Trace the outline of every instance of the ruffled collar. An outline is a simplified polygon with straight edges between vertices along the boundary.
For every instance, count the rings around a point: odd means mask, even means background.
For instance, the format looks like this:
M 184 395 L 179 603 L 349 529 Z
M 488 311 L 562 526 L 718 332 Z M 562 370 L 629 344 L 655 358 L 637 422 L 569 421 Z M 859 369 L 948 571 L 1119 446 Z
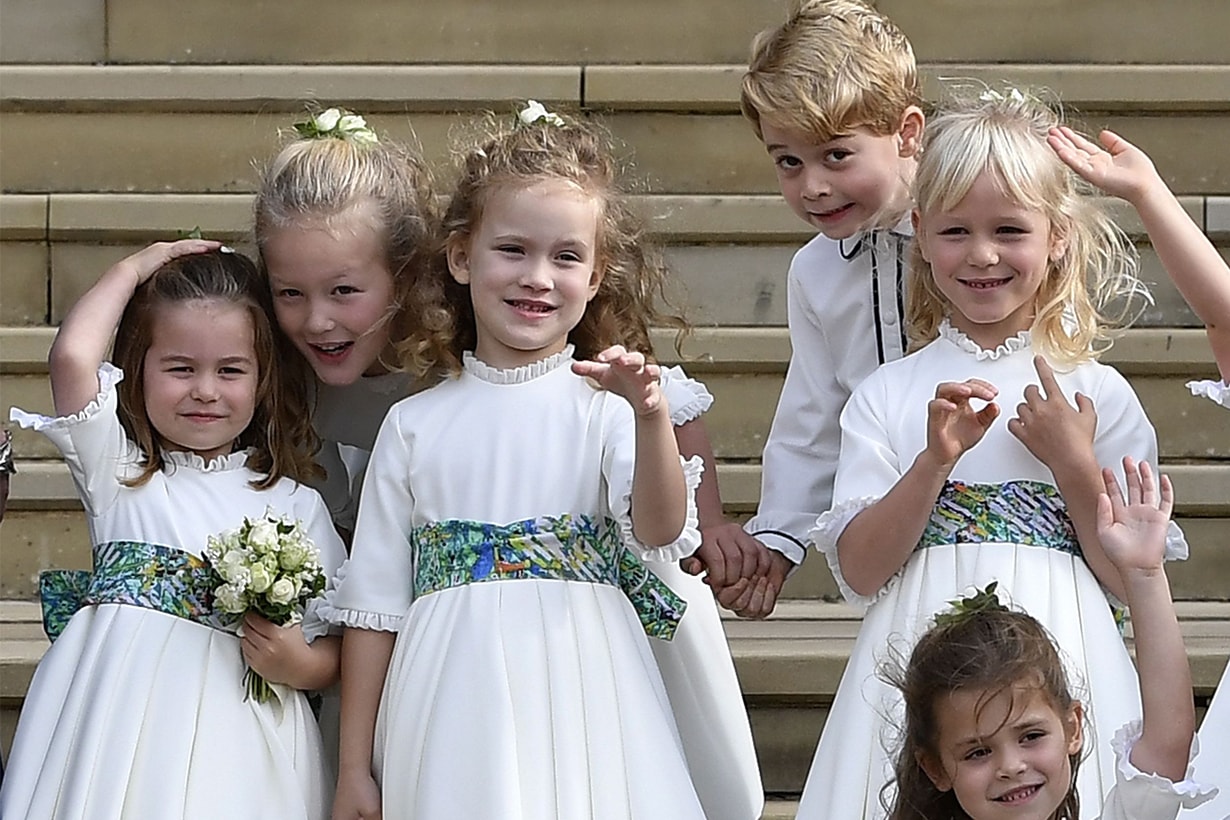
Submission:
M 495 384 L 518 384 L 532 381 L 571 363 L 575 347 L 569 343 L 562 351 L 527 365 L 504 369 L 490 366 L 478 359 L 469 351 L 463 352 L 463 368 L 465 372 L 483 381 Z
M 195 452 L 163 450 L 163 457 L 164 463 L 205 472 L 221 472 L 244 469 L 248 458 L 252 450 L 248 448 L 212 458 L 207 461 Z
M 945 318 L 938 329 L 939 337 L 947 340 L 965 352 L 974 355 L 977 361 L 1001 359 L 1022 350 L 1028 350 L 1031 346 L 1031 336 L 1029 331 L 1022 331 L 1012 337 L 1007 338 L 1003 343 L 991 350 L 985 349 L 963 332 L 952 326 L 949 320 Z

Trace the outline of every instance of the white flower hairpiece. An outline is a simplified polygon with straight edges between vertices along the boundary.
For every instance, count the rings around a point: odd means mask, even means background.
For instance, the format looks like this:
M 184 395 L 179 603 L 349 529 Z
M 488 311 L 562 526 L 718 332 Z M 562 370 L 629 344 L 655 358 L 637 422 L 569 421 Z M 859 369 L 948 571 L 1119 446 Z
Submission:
M 299 136 L 304 139 L 336 138 L 359 144 L 377 144 L 378 138 L 374 131 L 368 127 L 364 117 L 344 109 L 329 108 L 301 122 L 295 123 L 294 127 Z
M 984 89 L 979 95 L 979 100 L 985 102 L 1002 102 L 1009 99 L 1014 102 L 1019 103 L 1025 102 L 1027 98 L 1025 94 L 1015 87 L 1011 87 L 1006 95 L 1000 92 L 990 88 Z
M 559 115 L 548 111 L 542 104 L 535 100 L 528 100 L 527 107 L 519 112 L 518 116 L 521 122 L 526 125 L 531 125 L 541 120 L 551 125 L 558 126 L 564 126 L 565 122 Z

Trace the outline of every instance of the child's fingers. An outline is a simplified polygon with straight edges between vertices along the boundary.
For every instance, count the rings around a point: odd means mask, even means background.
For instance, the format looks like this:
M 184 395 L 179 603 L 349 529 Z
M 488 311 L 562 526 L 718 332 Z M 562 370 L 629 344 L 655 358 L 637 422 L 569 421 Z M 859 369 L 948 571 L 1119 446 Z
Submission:
M 1063 398 L 1064 394 L 1058 383 L 1052 368 L 1045 358 L 1039 355 L 1034 357 L 1033 363 L 1039 378 L 1041 386 L 1047 399 Z M 1030 388 L 1026 388 L 1027 396 Z
M 1113 471 L 1109 468 L 1103 468 L 1102 473 L 1103 481 L 1108 499 L 1112 507 L 1113 515 L 1116 519 L 1120 517 L 1120 512 L 1124 505 L 1124 501 L 1121 488 L 1117 478 Z
M 1152 469 L 1150 465 L 1147 461 L 1142 461 L 1139 466 L 1139 478 L 1141 489 L 1141 502 L 1152 507 L 1157 507 L 1159 501 L 1157 487 Z
M 1102 149 L 1092 141 L 1083 135 L 1068 126 L 1060 126 L 1059 130 L 1068 141 L 1076 148 L 1089 154 L 1094 154 L 1099 153 Z
M 1123 463 L 1126 478 L 1127 490 L 1127 501 L 1128 505 L 1141 503 L 1141 483 L 1140 476 L 1134 461 L 1130 456 L 1124 456 Z
M 1000 412 L 999 406 L 995 402 L 990 402 L 981 410 L 977 413 L 975 417 L 978 423 L 983 427 L 989 427 L 992 422 L 997 418 Z
M 1099 141 L 1113 157 L 1124 152 L 1136 148 L 1133 144 L 1128 141 L 1114 132 L 1107 129 L 1099 132 Z
M 1162 473 L 1160 479 L 1160 490 L 1161 501 L 1159 509 L 1169 519 L 1172 515 L 1174 503 L 1174 493 L 1172 484 L 1168 475 Z
M 1113 527 L 1115 518 L 1111 499 L 1107 493 L 1101 493 L 1098 498 L 1096 512 L 1096 527 L 1099 534 L 1103 534 Z

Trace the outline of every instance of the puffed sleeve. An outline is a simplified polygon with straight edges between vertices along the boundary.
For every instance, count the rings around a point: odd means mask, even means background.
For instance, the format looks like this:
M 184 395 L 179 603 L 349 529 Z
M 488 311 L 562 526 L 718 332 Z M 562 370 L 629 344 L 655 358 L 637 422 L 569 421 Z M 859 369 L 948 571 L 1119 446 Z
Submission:
M 880 369 L 857 387 L 840 415 L 841 439 L 841 455 L 836 474 L 831 508 L 818 517 L 809 533 L 809 541 L 823 553 L 844 598 L 851 603 L 869 605 L 887 588 L 887 584 L 871 596 L 858 595 L 846 582 L 838 560 L 837 541 L 854 516 L 875 503 L 892 489 L 904 473 L 900 458 L 891 445 L 886 423 L 890 409 L 888 386 Z
M 36 430 L 47 436 L 62 453 L 87 514 L 96 517 L 112 505 L 122 489 L 121 480 L 136 474 L 141 453 L 126 436 L 118 417 L 118 398 L 116 387 L 124 378 L 123 371 L 104 361 L 98 370 L 99 394 L 84 408 L 71 416 L 49 417 L 12 408 L 9 418 L 24 428 Z
M 414 500 L 410 485 L 409 446 L 400 429 L 400 415 L 395 407 L 387 416 L 378 433 L 364 483 L 350 559 L 339 570 L 332 605 L 321 615 L 331 622 L 351 627 L 387 631 L 398 631 L 412 601 L 413 561 L 411 534 Z
M 698 514 L 695 498 L 695 492 L 701 481 L 704 468 L 703 460 L 698 456 L 687 459 L 680 458 L 686 486 L 686 513 L 684 527 L 672 542 L 662 545 L 646 545 L 635 537 L 632 516 L 632 487 L 636 448 L 635 435 L 635 421 L 632 410 L 621 398 L 607 395 L 605 399 L 604 424 L 603 475 L 607 490 L 607 505 L 618 526 L 623 544 L 637 554 L 642 560 L 661 561 L 674 561 L 690 556 L 700 546 L 701 536 L 698 526 Z
M 688 376 L 680 366 L 662 368 L 660 375 L 661 390 L 669 405 L 672 426 L 680 426 L 698 418 L 712 406 L 713 398 L 703 383 Z
M 1142 772 L 1133 765 L 1130 758 L 1132 750 L 1141 737 L 1141 721 L 1134 721 L 1119 729 L 1112 740 L 1112 746 L 1115 756 L 1115 785 L 1106 795 L 1101 820 L 1171 820 L 1179 815 L 1181 809 L 1193 809 L 1207 802 L 1217 795 L 1219 789 L 1195 782 L 1192 778 L 1192 769 L 1190 762 L 1184 780 L 1177 783 L 1159 775 Z M 1197 743 L 1194 738 L 1190 758 L 1196 755 Z
M 1187 386 L 1194 396 L 1207 398 L 1230 410 L 1230 383 L 1224 381 L 1202 380 L 1188 382 Z
M 803 562 L 808 531 L 830 503 L 841 440 L 839 417 L 848 396 L 832 375 L 836 372 L 829 342 L 813 309 L 805 301 L 798 256 L 791 264 L 787 285 L 787 314 L 792 353 L 778 404 L 762 457 L 762 487 L 757 513 L 745 526 L 746 531 L 771 548 L 787 556 L 796 565 Z
M 1125 378 L 1114 368 L 1102 367 L 1103 376 L 1095 395 L 1091 396 L 1097 415 L 1094 449 L 1098 464 L 1114 469 L 1122 487 L 1127 485 L 1122 463 L 1124 456 L 1130 456 L 1138 462 L 1146 461 L 1156 470 L 1158 466 L 1158 447 L 1156 433 L 1138 398 Z M 1166 544 L 1166 560 L 1185 560 L 1188 556 L 1188 545 L 1180 527 L 1172 520 L 1169 525 Z

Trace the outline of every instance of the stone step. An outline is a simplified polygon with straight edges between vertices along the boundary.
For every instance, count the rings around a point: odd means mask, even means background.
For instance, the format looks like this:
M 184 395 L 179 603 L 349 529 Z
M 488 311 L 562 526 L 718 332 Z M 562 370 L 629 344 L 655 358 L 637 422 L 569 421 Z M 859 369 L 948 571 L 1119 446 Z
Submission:
M 226 239 L 249 251 L 251 197 L 247 194 L 57 194 L 0 194 L 0 274 L 6 284 L 0 305 L 0 326 L 57 324 L 65 311 L 109 265 L 148 242 L 175 236 L 177 231 L 198 225 L 209 236 Z M 636 203 L 646 215 L 678 278 L 672 297 L 694 323 L 725 325 L 785 325 L 785 274 L 794 251 L 813 236 L 777 195 L 677 195 L 657 194 L 638 197 Z M 1134 213 L 1122 203 L 1107 200 L 1120 225 L 1140 243 L 1142 280 L 1150 284 L 1156 302 L 1139 317 L 1141 325 L 1188 326 L 1199 324 L 1161 268 Z M 1182 196 L 1186 210 L 1230 259 L 1230 196 Z
M 801 790 L 814 749 L 859 626 L 859 611 L 846 605 L 807 601 L 783 601 L 772 617 L 764 621 L 745 621 L 726 616 L 724 623 L 751 720 L 766 790 L 772 794 L 796 794 Z M 36 664 L 48 645 L 40 626 L 38 604 L 0 600 L 0 746 L 8 749 L 16 715 Z M 1204 705 L 1220 678 L 1230 651 L 1230 603 L 1180 602 L 1177 606 L 1193 673 L 1193 690 L 1199 704 Z M 788 817 L 792 807 L 787 801 L 773 805 L 771 817 Z
M 235 0 L 213 0 L 182 8 L 148 0 L 48 0 L 38 3 L 5 0 L 0 49 L 4 62 L 107 63 L 439 63 L 462 62 L 523 63 L 737 63 L 746 59 L 752 35 L 785 19 L 785 4 L 716 0 L 680 0 L 669 4 L 591 0 L 562 4 L 548 0 L 527 0 L 511 5 L 472 2 L 410 5 L 390 0 L 341 5 L 322 0 L 251 5 Z M 969 0 L 932 5 L 900 0 L 880 0 L 876 5 L 899 23 L 922 61 L 1096 62 L 1219 63 L 1226 61 L 1223 33 L 1230 27 L 1230 9 L 1218 0 L 1188 0 L 1180 6 L 1143 0 L 1086 0 L 1082 2 L 1007 0 L 991 4 Z

